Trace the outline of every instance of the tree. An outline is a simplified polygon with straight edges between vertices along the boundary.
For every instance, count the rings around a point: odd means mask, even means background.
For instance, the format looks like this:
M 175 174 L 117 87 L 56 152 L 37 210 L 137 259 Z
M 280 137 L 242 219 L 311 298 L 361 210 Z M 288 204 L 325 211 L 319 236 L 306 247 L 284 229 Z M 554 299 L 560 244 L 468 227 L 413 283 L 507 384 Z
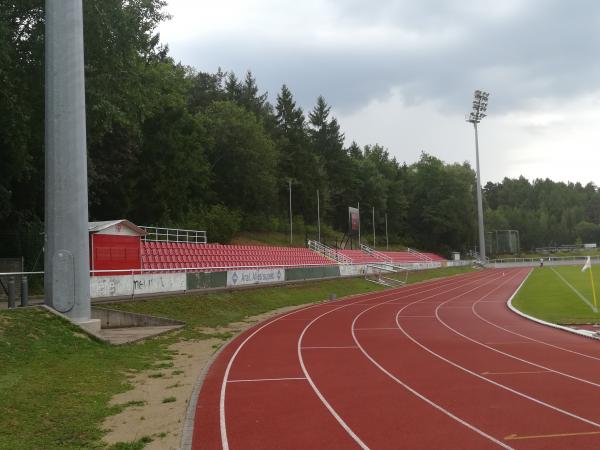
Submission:
M 277 164 L 278 156 L 276 147 L 255 115 L 230 102 L 215 102 L 207 109 L 206 113 L 199 116 L 202 125 L 206 131 L 206 148 L 212 174 L 212 188 L 215 194 L 214 201 L 249 214 L 256 213 L 272 213 L 277 195 Z
M 293 195 L 293 201 L 295 213 L 316 220 L 316 190 L 319 189 L 323 200 L 327 195 L 324 179 L 325 173 L 316 154 L 312 150 L 307 132 L 307 128 L 303 111 L 296 103 L 291 92 L 287 86 L 283 85 L 277 99 L 275 110 L 275 128 L 274 132 L 279 155 L 278 178 L 280 211 L 286 211 L 288 202 L 288 180 L 294 180 Z

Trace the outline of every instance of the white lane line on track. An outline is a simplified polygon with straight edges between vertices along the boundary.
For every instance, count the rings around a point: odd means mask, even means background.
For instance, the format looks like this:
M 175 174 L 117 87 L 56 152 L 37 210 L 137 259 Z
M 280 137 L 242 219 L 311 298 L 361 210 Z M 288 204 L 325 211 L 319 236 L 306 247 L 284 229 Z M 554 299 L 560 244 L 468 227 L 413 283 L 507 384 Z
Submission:
M 346 423 L 325 398 L 316 386 L 306 368 L 302 355 L 302 340 L 306 332 L 314 322 L 315 323 L 318 319 L 334 311 L 328 311 L 314 318 L 302 331 L 298 339 L 297 346 L 297 354 L 302 369 L 308 382 L 317 396 L 339 424 L 356 443 L 364 450 L 369 450 L 369 448 L 354 432 Z M 344 308 L 344 306 L 340 306 L 336 311 L 339 309 Z
M 303 345 L 302 350 L 309 349 L 355 349 L 358 347 L 354 346 L 304 346 Z
M 219 403 L 219 415 L 221 442 L 223 450 L 229 450 L 229 445 L 227 433 L 225 407 L 225 400 L 227 383 L 232 366 L 237 356 L 246 343 L 258 333 L 268 326 L 294 314 L 318 307 L 327 307 L 336 306 L 336 303 L 343 302 L 349 300 L 342 298 L 328 304 L 321 303 L 304 307 L 280 316 L 266 323 L 259 327 L 242 341 L 229 359 L 223 378 L 221 387 Z M 396 290 L 392 292 L 388 292 L 364 294 L 360 297 L 366 296 L 369 299 L 360 298 L 355 302 L 349 303 L 349 305 L 361 303 L 368 305 L 367 300 L 376 300 L 389 297 L 391 295 L 404 294 L 408 291 L 410 292 L 404 298 L 412 296 L 413 292 L 417 291 L 422 285 L 414 285 L 404 288 L 401 293 Z M 452 285 L 459 284 L 464 280 L 484 278 L 488 276 L 478 276 L 481 274 L 470 274 L 458 275 L 449 280 L 434 280 L 429 283 L 430 288 L 422 292 L 427 292 L 442 288 L 447 284 Z
M 423 349 L 434 356 L 447 363 L 473 376 L 514 394 L 555 411 L 572 418 L 600 428 L 600 423 L 598 423 L 552 405 L 502 384 L 485 377 L 450 360 L 437 353 L 417 340 L 409 334 L 406 331 L 401 325 L 398 319 L 398 315 L 403 310 L 400 310 L 397 315 L 397 324 L 399 328 L 410 340 Z M 486 297 L 509 281 L 507 280 L 486 294 L 484 297 Z
M 406 318 L 435 318 L 435 316 L 433 315 L 404 315 L 401 317 Z
M 369 450 L 369 448 L 347 424 L 327 400 L 319 390 L 309 374 L 303 359 L 302 352 L 302 340 L 310 327 L 321 318 L 327 315 L 344 308 L 350 305 L 342 305 L 335 309 L 326 312 L 314 318 L 302 331 L 298 339 L 297 348 L 297 353 L 300 364 L 310 386 L 326 408 L 338 423 L 357 444 L 364 450 Z M 416 294 L 436 290 L 436 288 L 432 288 L 424 291 L 414 290 Z M 455 290 L 460 288 L 463 285 L 459 282 L 450 285 L 461 284 L 460 286 L 449 290 Z M 467 284 L 467 285 L 475 283 L 480 280 L 478 276 L 473 282 Z M 438 294 L 433 294 L 432 297 L 447 292 L 447 290 Z M 371 307 L 382 305 L 384 303 L 378 303 Z M 480 278 L 487 278 L 487 275 Z M 395 292 L 390 294 L 395 296 Z M 442 283 L 442 288 L 444 287 Z
M 502 442 L 473 425 L 457 416 L 414 389 L 406 383 L 395 376 L 380 364 L 362 347 L 355 334 L 356 328 L 355 329 L 356 322 L 363 314 L 375 307 L 375 305 L 363 311 L 356 316 L 353 321 L 351 327 L 352 336 L 360 350 L 368 360 L 384 373 L 414 395 L 431 406 L 449 417 L 472 431 L 489 440 L 501 447 L 507 449 L 511 449 L 513 448 Z M 477 289 L 477 287 L 459 295 L 460 296 L 464 295 Z
M 489 324 L 504 331 L 531 341 L 537 343 L 580 356 L 591 359 L 595 360 L 600 361 L 600 357 L 598 357 L 575 351 L 575 350 L 565 348 L 560 346 L 536 339 L 526 335 L 513 331 L 494 323 L 487 319 L 483 317 L 476 311 L 476 306 L 482 302 L 477 301 L 472 306 L 472 310 L 476 317 Z
M 306 380 L 306 378 L 304 377 L 284 377 L 280 378 L 273 378 L 251 379 L 244 379 L 228 380 L 228 383 L 236 383 L 255 382 L 276 381 L 280 381 L 301 380 Z
M 507 375 L 528 374 L 536 374 L 551 373 L 548 371 L 541 370 L 539 371 L 521 371 L 501 372 L 481 372 L 481 375 Z
M 356 328 L 356 330 L 360 331 L 364 331 L 383 330 L 398 330 L 397 327 L 367 327 L 363 328 Z
M 462 333 L 446 323 L 440 316 L 439 313 L 440 309 L 446 309 L 445 303 L 443 303 L 436 308 L 435 313 L 437 320 L 445 327 L 457 335 L 469 341 L 488 349 L 497 353 L 540 369 L 586 384 L 599 388 L 600 388 L 600 383 L 598 383 L 588 380 L 557 370 L 548 367 L 514 355 L 490 346 L 482 342 L 468 336 Z M 498 289 L 511 279 L 509 279 L 495 289 Z M 488 295 L 492 293 L 492 290 Z

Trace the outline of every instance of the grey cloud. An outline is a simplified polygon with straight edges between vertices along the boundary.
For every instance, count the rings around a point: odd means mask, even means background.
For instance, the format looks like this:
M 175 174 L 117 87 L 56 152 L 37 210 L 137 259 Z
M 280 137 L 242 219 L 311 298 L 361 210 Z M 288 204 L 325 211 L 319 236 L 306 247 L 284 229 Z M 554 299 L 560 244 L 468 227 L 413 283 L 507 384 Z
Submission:
M 515 13 L 504 16 L 487 15 L 481 8 L 473 12 L 462 2 L 436 0 L 395 2 L 381 1 L 374 4 L 355 0 L 340 3 L 335 13 L 343 25 L 379 25 L 431 35 L 438 30 L 453 29 L 458 31 L 456 39 L 437 45 L 398 50 L 402 46 L 383 48 L 365 42 L 353 48 L 352 43 L 336 48 L 332 46 L 315 46 L 308 42 L 296 42 L 284 37 L 278 42 L 260 36 L 234 35 L 213 36 L 201 42 L 188 42 L 172 49 L 176 58 L 201 70 L 214 71 L 219 66 L 242 75 L 248 68 L 254 72 L 262 89 L 268 90 L 273 98 L 283 83 L 288 84 L 301 105 L 310 109 L 320 93 L 340 111 L 351 111 L 373 99 L 386 97 L 392 89 L 399 89 L 407 104 L 435 99 L 451 112 L 468 109 L 473 88 L 484 88 L 491 92 L 490 110 L 501 111 L 512 109 L 533 98 L 558 98 L 582 95 L 599 89 L 600 71 L 599 47 L 600 3 L 588 0 L 570 1 L 522 1 Z M 301 36 L 301 30 L 294 30 Z

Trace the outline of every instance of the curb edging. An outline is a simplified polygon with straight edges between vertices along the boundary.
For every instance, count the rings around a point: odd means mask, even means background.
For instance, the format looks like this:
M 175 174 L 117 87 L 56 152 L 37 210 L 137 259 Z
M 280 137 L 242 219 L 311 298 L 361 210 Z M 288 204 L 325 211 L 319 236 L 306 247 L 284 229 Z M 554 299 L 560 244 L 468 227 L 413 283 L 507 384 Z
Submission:
M 507 301 L 507 307 L 514 313 L 526 319 L 530 320 L 539 324 L 543 325 L 588 338 L 596 340 L 600 340 L 600 336 L 595 334 L 595 332 L 584 330 L 580 330 L 565 326 L 549 322 L 543 320 L 527 314 L 521 311 L 514 306 L 513 306 L 512 302 L 515 297 L 527 280 L 533 271 L 532 269 L 527 276 Z

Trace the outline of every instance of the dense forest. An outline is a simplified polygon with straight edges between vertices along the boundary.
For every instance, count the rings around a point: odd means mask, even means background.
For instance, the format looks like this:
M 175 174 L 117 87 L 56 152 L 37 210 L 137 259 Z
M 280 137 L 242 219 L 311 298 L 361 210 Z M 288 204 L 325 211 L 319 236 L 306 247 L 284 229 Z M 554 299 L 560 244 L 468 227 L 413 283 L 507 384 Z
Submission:
M 317 97 L 311 111 L 303 111 L 286 85 L 271 96 L 261 91 L 252 73 L 240 74 L 224 71 L 206 73 L 175 62 L 160 41 L 155 27 L 166 19 L 163 0 L 85 0 L 84 5 L 89 196 L 90 220 L 127 218 L 138 224 L 206 229 L 212 241 L 226 242 L 238 231 L 288 231 L 288 187 L 291 180 L 294 224 L 297 229 L 313 234 L 317 218 L 317 189 L 319 193 L 323 228 L 343 231 L 347 228 L 348 208 L 360 202 L 363 228 L 372 230 L 371 208 L 376 208 L 375 225 L 379 236 L 384 232 L 384 218 L 387 213 L 390 241 L 446 254 L 451 250 L 468 250 L 476 246 L 475 174 L 468 163 L 445 163 L 426 152 L 414 163 L 398 162 L 382 145 L 346 145 L 344 134 L 324 97 Z M 40 252 L 43 231 L 44 119 L 44 13 L 42 0 L 0 1 L 0 256 L 26 255 L 29 267 Z M 486 229 L 519 229 L 522 247 L 600 240 L 600 195 L 595 186 L 518 178 L 485 185 Z

